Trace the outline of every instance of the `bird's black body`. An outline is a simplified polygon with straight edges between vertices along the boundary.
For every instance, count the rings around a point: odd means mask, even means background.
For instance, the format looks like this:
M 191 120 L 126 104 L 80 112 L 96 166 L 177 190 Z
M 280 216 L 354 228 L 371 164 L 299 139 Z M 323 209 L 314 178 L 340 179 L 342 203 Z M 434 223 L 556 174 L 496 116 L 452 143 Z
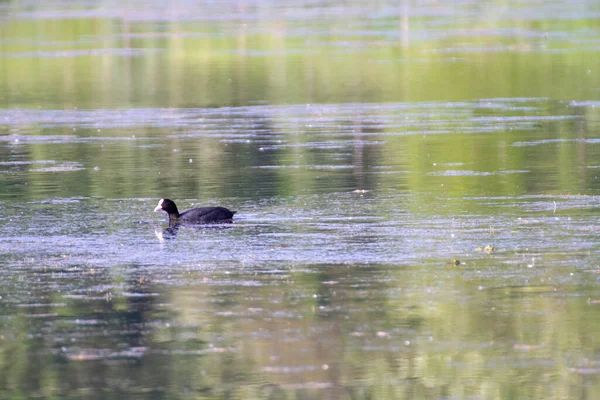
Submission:
M 175 203 L 169 199 L 161 199 L 154 211 L 156 212 L 163 210 L 168 213 L 170 225 L 183 224 L 199 224 L 222 223 L 232 222 L 233 215 L 237 212 L 223 207 L 204 207 L 191 209 L 180 213 L 179 212 Z

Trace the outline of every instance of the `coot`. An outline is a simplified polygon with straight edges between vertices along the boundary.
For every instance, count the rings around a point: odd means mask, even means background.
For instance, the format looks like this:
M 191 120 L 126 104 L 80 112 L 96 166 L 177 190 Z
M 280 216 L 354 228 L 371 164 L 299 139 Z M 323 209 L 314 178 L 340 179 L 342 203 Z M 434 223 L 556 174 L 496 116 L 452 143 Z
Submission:
M 170 225 L 183 224 L 199 224 L 214 223 L 231 222 L 232 218 L 236 211 L 231 211 L 223 207 L 206 207 L 190 209 L 180 214 L 175 203 L 169 199 L 161 199 L 154 211 L 156 212 L 163 210 L 168 213 Z

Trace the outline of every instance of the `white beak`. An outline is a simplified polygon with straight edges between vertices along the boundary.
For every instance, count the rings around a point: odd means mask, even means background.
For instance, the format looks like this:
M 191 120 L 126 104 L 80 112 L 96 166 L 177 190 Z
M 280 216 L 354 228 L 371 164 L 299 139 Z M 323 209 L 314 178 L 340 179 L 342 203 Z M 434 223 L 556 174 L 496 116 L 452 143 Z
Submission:
M 162 207 L 163 199 L 161 199 L 156 207 L 155 206 L 154 212 L 157 212 L 162 210 Z

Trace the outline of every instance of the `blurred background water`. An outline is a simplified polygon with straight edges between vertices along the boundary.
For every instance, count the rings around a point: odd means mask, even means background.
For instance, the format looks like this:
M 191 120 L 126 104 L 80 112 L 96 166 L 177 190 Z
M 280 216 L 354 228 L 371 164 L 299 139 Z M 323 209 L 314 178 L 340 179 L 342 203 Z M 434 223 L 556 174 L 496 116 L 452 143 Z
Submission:
M 600 391 L 598 208 L 600 156 L 600 3 L 593 1 L 377 1 L 170 1 L 0 1 L 0 398 L 239 398 L 275 399 L 532 398 L 595 399 Z M 182 210 L 200 205 L 221 205 L 238 211 L 233 225 L 167 230 L 166 215 L 151 212 L 160 198 L 173 198 Z

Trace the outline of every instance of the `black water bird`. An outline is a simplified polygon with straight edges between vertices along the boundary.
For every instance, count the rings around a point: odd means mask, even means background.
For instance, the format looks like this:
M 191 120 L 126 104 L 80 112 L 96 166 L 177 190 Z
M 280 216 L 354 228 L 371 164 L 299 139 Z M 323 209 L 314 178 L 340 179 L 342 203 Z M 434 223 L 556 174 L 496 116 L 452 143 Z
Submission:
M 233 216 L 236 212 L 223 207 L 207 207 L 195 208 L 179 213 L 175 202 L 169 199 L 161 199 L 154 210 L 156 212 L 163 210 L 169 215 L 169 225 L 172 226 L 179 224 L 199 224 L 222 223 L 231 223 Z

